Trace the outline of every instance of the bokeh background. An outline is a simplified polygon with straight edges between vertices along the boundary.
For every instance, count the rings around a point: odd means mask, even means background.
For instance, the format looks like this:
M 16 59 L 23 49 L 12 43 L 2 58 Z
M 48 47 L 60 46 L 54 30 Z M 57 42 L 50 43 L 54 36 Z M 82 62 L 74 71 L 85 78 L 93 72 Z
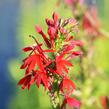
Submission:
M 40 24 L 44 29 L 45 27 L 45 23 L 43 23 L 45 18 L 51 17 L 51 15 L 53 11 L 57 11 L 61 18 L 61 16 L 65 18 L 70 17 L 72 16 L 71 12 L 63 5 L 57 8 L 56 5 L 56 0 L 0 0 L 0 109 L 51 109 L 49 99 L 45 92 L 44 93 L 42 86 L 39 90 L 34 84 L 28 92 L 28 90 L 24 90 L 22 91 L 17 85 L 17 83 L 21 77 L 22 77 L 23 73 L 20 69 L 21 61 L 23 59 L 24 55 L 22 51 L 21 52 L 21 48 L 30 44 L 32 44 L 32 40 L 27 36 L 31 34 L 38 37 L 38 38 L 41 42 L 41 38 L 36 34 L 34 27 L 35 24 Z M 95 48 L 96 50 L 94 58 L 95 63 L 97 68 L 102 72 L 100 76 L 101 77 L 97 76 L 93 84 L 95 86 L 100 86 L 96 90 L 93 96 L 97 96 L 97 97 L 105 95 L 109 96 L 109 44 L 109 40 L 108 38 L 104 39 L 98 39 L 95 43 Z M 101 22 L 101 28 L 102 28 L 108 32 L 109 30 L 109 0 L 95 0 L 98 11 L 99 18 Z M 95 108 L 90 106 L 90 109 L 95 109 L 97 108 Z M 89 109 L 89 108 L 84 107 L 84 109 Z M 87 0 L 85 1 L 89 1 L 91 0 Z

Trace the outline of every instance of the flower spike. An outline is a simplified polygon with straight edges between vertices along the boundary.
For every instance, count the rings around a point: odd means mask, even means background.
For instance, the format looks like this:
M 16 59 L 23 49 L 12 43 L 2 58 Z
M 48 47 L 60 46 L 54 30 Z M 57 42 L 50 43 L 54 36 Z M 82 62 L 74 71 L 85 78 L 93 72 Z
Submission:
M 61 19 L 59 18 L 57 13 L 54 12 L 52 16 L 52 19 L 46 19 L 47 29 L 47 34 L 45 34 L 40 26 L 36 25 L 35 28 L 37 33 L 41 35 L 45 42 L 46 49 L 43 49 L 43 44 L 38 41 L 36 37 L 30 35 L 30 37 L 34 39 L 35 42 L 36 43 L 31 46 L 28 46 L 22 49 L 24 52 L 28 52 L 29 54 L 23 61 L 23 63 L 20 68 L 23 69 L 25 69 L 25 73 L 23 78 L 18 82 L 18 85 L 21 85 L 23 90 L 24 89 L 26 88 L 30 89 L 30 86 L 35 83 L 38 88 L 39 88 L 41 84 L 47 92 L 48 90 L 48 93 L 51 99 L 52 106 L 57 109 L 57 108 L 61 109 L 61 107 L 65 108 L 66 104 L 73 108 L 73 107 L 79 109 L 80 103 L 74 98 L 69 97 L 72 95 L 74 90 L 76 90 L 76 86 L 74 82 L 71 80 L 70 80 L 68 76 L 69 72 L 69 68 L 73 66 L 70 60 L 74 58 L 71 57 L 75 57 L 80 55 L 81 54 L 80 51 L 77 51 L 73 50 L 77 45 L 78 47 L 82 46 L 82 43 L 79 41 L 74 39 L 70 34 L 70 33 L 75 34 L 75 28 L 77 28 L 77 24 L 75 20 L 70 18 L 71 19 Z M 63 96 L 63 99 L 60 98 L 60 96 Z M 61 103 L 60 101 L 59 99 L 61 99 Z M 60 105 L 62 102 L 62 106 Z

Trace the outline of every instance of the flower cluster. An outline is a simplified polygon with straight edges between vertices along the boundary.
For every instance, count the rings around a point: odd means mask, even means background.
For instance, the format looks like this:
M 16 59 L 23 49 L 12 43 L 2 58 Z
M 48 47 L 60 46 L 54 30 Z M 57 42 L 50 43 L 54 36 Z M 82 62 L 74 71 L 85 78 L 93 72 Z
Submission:
M 22 49 L 25 52 L 29 52 L 29 54 L 23 61 L 23 63 L 21 67 L 19 68 L 24 69 L 25 69 L 25 74 L 23 78 L 18 82 L 18 85 L 22 85 L 22 89 L 28 88 L 28 90 L 33 83 L 35 83 L 39 89 L 40 85 L 42 85 L 48 92 L 51 99 L 52 104 L 55 109 L 57 106 L 61 108 L 59 109 L 65 109 L 67 103 L 70 107 L 74 107 L 79 109 L 80 105 L 80 102 L 74 98 L 71 97 L 71 95 L 76 88 L 76 87 L 73 81 L 70 80 L 68 76 L 69 68 L 72 67 L 72 63 L 69 61 L 72 59 L 76 56 L 78 56 L 82 53 L 81 52 L 74 49 L 77 46 L 82 46 L 82 43 L 78 41 L 73 38 L 75 32 L 77 32 L 77 24 L 78 24 L 75 20 L 75 19 L 70 18 L 65 20 L 61 19 L 59 19 L 57 13 L 54 12 L 52 16 L 52 19 L 47 19 L 45 20 L 48 28 L 47 31 L 47 35 L 43 32 L 41 27 L 37 25 L 35 27 L 37 33 L 41 35 L 46 45 L 46 49 L 43 49 L 43 44 L 38 42 L 36 38 L 33 36 L 29 36 L 34 39 L 35 43 L 34 45 L 26 47 Z M 60 104 L 59 100 L 59 96 L 61 95 L 63 96 L 63 100 Z
M 100 32 L 100 28 L 99 21 L 97 14 L 97 10 L 95 6 L 91 6 L 90 9 L 87 9 L 84 14 L 83 17 L 82 26 L 85 32 L 89 35 L 90 34 L 94 36 L 99 36 L 103 33 Z

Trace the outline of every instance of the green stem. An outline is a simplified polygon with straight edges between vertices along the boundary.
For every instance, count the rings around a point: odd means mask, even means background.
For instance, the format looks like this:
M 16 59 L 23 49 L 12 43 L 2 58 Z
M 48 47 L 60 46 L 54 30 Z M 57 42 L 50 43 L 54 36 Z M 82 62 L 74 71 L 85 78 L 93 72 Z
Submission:
M 60 100 L 59 96 L 57 92 L 53 93 L 49 93 L 50 98 L 52 106 L 53 109 L 60 109 Z
M 57 105 L 56 109 L 60 109 L 60 103 L 59 92 L 57 94 Z

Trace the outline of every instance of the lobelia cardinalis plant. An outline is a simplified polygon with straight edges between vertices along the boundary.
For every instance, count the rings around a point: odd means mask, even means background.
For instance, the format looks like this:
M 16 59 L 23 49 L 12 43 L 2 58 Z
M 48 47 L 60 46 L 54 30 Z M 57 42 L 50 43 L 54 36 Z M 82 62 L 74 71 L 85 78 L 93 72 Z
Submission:
M 79 40 L 74 40 L 73 36 L 77 30 L 77 23 L 75 19 L 71 18 L 63 20 L 64 19 L 59 19 L 57 13 L 54 12 L 52 16 L 52 19 L 46 19 L 47 29 L 47 35 L 43 32 L 40 26 L 36 25 L 35 28 L 37 33 L 41 35 L 44 41 L 47 48 L 48 49 L 43 49 L 43 44 L 38 42 L 36 38 L 35 37 L 30 35 L 30 37 L 34 39 L 35 43 L 34 45 L 29 46 L 22 49 L 25 52 L 29 52 L 29 54 L 23 61 L 23 63 L 20 68 L 23 69 L 25 69 L 25 73 L 23 78 L 17 84 L 22 86 L 22 89 L 28 88 L 29 91 L 31 85 L 35 83 L 38 88 L 39 88 L 41 84 L 47 92 L 50 97 L 52 106 L 55 109 L 66 109 L 66 105 L 70 106 L 70 107 L 79 109 L 80 107 L 80 103 L 76 98 L 75 100 L 74 94 L 72 98 L 72 95 L 73 93 L 76 89 L 75 83 L 71 80 L 70 80 L 68 75 L 69 71 L 69 68 L 72 67 L 71 59 L 72 59 L 76 56 L 82 55 L 81 54 L 81 52 L 76 50 L 75 49 L 76 46 L 82 46 L 82 42 L 78 41 Z

